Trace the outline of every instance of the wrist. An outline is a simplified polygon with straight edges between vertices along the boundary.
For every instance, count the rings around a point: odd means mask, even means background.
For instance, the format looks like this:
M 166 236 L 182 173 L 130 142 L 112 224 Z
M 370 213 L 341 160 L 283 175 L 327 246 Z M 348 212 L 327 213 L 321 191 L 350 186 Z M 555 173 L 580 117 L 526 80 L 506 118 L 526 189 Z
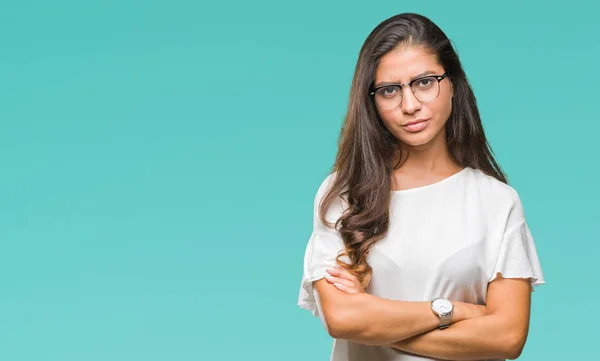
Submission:
M 444 329 L 450 326 L 454 321 L 454 303 L 446 298 L 441 297 L 431 300 L 431 309 L 438 317 L 440 322 L 438 328 L 440 329 Z

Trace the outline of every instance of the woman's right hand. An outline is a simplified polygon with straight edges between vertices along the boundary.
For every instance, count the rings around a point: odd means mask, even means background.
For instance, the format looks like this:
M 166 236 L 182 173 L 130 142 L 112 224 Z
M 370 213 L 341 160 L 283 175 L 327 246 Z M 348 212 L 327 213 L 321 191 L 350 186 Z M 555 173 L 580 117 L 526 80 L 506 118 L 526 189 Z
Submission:
M 349 294 L 365 293 L 365 290 L 363 289 L 359 280 L 354 274 L 336 265 L 335 267 L 327 269 L 327 275 L 325 275 L 326 280 L 340 290 Z

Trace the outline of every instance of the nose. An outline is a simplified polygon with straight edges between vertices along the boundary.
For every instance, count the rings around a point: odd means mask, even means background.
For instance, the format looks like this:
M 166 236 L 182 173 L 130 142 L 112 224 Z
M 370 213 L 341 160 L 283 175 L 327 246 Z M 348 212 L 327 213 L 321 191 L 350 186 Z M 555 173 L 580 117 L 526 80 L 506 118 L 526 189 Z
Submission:
M 421 103 L 417 100 L 412 91 L 411 87 L 402 87 L 403 94 L 401 102 L 401 107 L 403 112 L 408 114 L 412 114 L 421 108 Z

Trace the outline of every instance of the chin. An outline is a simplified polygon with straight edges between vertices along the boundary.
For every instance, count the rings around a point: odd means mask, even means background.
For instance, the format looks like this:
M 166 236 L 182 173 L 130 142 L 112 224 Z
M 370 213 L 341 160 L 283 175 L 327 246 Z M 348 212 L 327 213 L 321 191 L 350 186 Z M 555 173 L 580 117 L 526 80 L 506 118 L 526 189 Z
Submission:
M 424 133 L 408 134 L 404 134 L 399 140 L 404 144 L 413 147 L 417 147 L 426 145 L 432 142 L 435 136 L 426 132 Z

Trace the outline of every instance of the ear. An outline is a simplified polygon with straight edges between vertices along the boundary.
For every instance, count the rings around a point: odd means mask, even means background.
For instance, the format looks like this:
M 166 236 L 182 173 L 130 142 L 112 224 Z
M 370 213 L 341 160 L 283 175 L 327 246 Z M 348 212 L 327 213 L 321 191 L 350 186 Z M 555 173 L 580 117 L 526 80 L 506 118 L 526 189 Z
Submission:
M 451 95 L 453 99 L 454 96 L 454 89 L 452 81 L 450 81 Z

